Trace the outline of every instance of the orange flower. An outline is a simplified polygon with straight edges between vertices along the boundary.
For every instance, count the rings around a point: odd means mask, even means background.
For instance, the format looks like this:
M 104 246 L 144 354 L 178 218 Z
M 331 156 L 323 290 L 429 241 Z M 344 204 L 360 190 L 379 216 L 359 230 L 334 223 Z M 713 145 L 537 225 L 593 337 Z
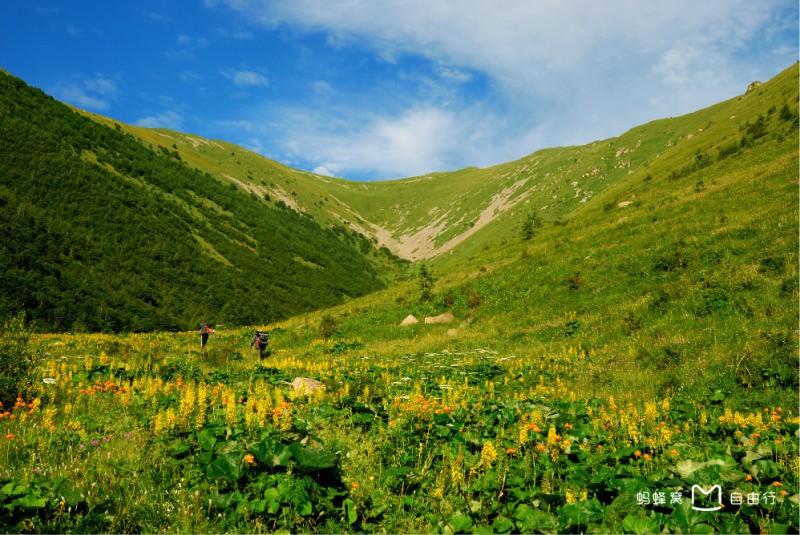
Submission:
M 785 496 L 789 494 L 788 491 L 784 490 L 781 490 L 780 493 L 781 496 Z
M 640 458 L 642 454 L 640 450 L 637 450 L 634 452 L 634 456 L 638 458 L 639 456 Z
M 776 482 L 773 482 L 773 486 L 778 487 L 782 486 L 782 483 L 778 481 L 774 481 Z
M 544 451 L 546 448 L 543 444 L 539 443 L 536 445 L 536 449 L 539 451 Z
M 750 475 L 748 474 L 745 479 L 747 481 L 752 481 L 753 478 L 752 475 Z
M 646 453 L 645 453 L 643 457 L 646 460 L 650 460 L 651 458 L 650 454 Z
M 670 455 L 675 456 L 677 456 L 679 452 L 675 449 L 673 449 L 670 451 Z
M 506 453 L 513 456 L 514 455 L 516 450 L 513 448 L 509 448 L 511 447 L 507 448 Z
M 255 463 L 255 459 L 253 455 L 251 454 L 246 454 L 244 458 L 244 462 L 248 464 L 253 464 Z
M 351 488 L 354 489 L 358 489 L 359 487 L 359 483 L 355 481 L 354 480 L 351 484 Z
M 16 436 L 12 433 L 8 433 L 6 436 L 7 439 L 9 440 L 13 440 L 15 437 Z

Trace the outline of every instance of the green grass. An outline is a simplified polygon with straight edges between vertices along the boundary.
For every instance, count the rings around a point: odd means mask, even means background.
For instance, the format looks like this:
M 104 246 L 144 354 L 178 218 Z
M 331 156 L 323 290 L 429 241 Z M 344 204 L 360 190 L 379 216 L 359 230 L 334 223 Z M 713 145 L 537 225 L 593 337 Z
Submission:
M 459 235 L 503 189 L 527 179 L 508 199 L 527 196 L 447 252 L 424 261 L 434 280 L 429 299 L 422 294 L 419 263 L 407 266 L 390 287 L 334 307 L 251 328 L 219 328 L 202 354 L 195 333 L 120 335 L 38 335 L 33 338 L 34 381 L 21 403 L 0 420 L 0 521 L 8 531 L 99 532 L 185 531 L 196 532 L 637 532 L 797 532 L 799 498 L 797 432 L 798 166 L 797 65 L 749 94 L 687 116 L 657 121 L 588 146 L 550 149 L 504 165 L 383 183 L 359 184 L 286 171 L 271 185 L 281 167 L 223 143 L 192 146 L 188 136 L 143 130 L 142 136 L 171 136 L 184 160 L 217 167 L 215 178 L 264 185 L 271 198 L 280 184 L 302 209 L 333 222 L 329 209 L 366 229 L 371 221 L 402 237 L 436 221 L 447 222 L 431 239 L 438 246 Z M 726 509 L 708 513 L 692 510 L 691 487 L 721 484 Z M 247 347 L 254 328 L 271 330 L 271 356 L 259 364 Z M 294 394 L 286 383 L 296 377 L 318 378 L 326 390 L 311 397 Z M 545 223 L 525 240 L 522 224 L 533 210 Z M 421 320 L 449 310 L 454 322 L 430 326 Z M 663 492 L 667 502 L 646 504 L 643 497 Z M 421 323 L 400 328 L 407 314 L 415 314 Z M 737 504 L 734 497 L 755 495 L 760 502 Z M 591 197 L 574 196 L 576 179 Z M 204 405 L 195 399 L 203 385 L 207 390 Z

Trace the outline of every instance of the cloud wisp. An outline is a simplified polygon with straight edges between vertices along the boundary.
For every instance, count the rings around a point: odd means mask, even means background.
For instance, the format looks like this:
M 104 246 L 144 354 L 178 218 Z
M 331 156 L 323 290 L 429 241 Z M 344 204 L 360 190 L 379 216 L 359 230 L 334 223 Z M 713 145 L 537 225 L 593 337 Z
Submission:
M 535 2 L 508 0 L 491 3 L 475 0 L 454 3 L 443 0 L 354 0 L 327 10 L 317 0 L 215 0 L 207 6 L 235 11 L 271 30 L 282 25 L 304 32 L 325 34 L 330 49 L 357 49 L 391 67 L 389 76 L 401 77 L 411 67 L 427 61 L 430 78 L 438 78 L 439 96 L 433 97 L 422 84 L 412 96 L 404 95 L 405 107 L 368 108 L 353 98 L 352 117 L 371 116 L 372 120 L 335 121 L 341 128 L 334 128 L 324 108 L 311 110 L 302 122 L 302 131 L 282 123 L 291 140 L 271 140 L 270 145 L 284 146 L 286 154 L 299 149 L 320 168 L 335 173 L 363 172 L 372 168 L 379 176 L 412 174 L 471 162 L 481 165 L 491 153 L 496 164 L 536 149 L 528 143 L 573 144 L 618 134 L 639 123 L 665 116 L 684 113 L 729 97 L 746 87 L 747 80 L 769 68 L 772 75 L 789 65 L 796 50 L 778 52 L 785 37 L 774 30 L 797 14 L 792 2 L 762 0 L 713 0 L 699 4 L 685 0 L 666 3 L 644 3 L 626 0 L 589 4 L 575 0 L 550 0 Z M 488 81 L 488 87 L 477 96 L 461 90 L 477 73 Z M 775 56 L 767 68 L 761 48 L 775 41 Z M 478 123 L 487 134 L 481 137 L 484 147 L 470 141 Z M 381 83 L 371 89 L 362 84 L 358 91 L 379 90 Z

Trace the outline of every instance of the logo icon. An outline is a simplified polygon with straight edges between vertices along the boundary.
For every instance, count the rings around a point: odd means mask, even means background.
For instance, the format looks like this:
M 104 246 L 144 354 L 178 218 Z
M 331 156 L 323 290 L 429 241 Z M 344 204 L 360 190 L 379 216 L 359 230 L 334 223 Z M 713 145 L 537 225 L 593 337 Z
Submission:
M 692 497 L 692 509 L 698 511 L 716 511 L 722 509 L 722 489 L 720 485 L 713 485 L 707 491 L 698 485 L 693 485 L 691 489 Z M 710 498 L 710 503 L 714 503 L 714 496 L 713 494 L 716 490 L 716 506 L 710 507 L 705 507 L 696 505 L 696 499 L 700 500 Z M 701 501 L 699 505 L 704 505 L 707 503 Z

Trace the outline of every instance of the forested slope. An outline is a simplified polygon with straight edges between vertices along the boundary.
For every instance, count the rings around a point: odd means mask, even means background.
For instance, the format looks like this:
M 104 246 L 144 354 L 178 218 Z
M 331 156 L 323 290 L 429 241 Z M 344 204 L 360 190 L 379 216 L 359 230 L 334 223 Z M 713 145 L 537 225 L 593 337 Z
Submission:
M 323 229 L 313 220 L 289 209 L 275 209 L 254 195 L 187 166 L 175 152 L 149 146 L 118 128 L 110 128 L 83 116 L 10 75 L 0 73 L 0 225 L 5 230 L 0 249 L 0 317 L 24 310 L 41 330 L 133 331 L 189 328 L 201 321 L 235 324 L 265 323 L 304 311 L 336 304 L 347 298 L 383 287 L 386 274 L 365 256 L 374 253 L 366 239 L 343 229 Z

